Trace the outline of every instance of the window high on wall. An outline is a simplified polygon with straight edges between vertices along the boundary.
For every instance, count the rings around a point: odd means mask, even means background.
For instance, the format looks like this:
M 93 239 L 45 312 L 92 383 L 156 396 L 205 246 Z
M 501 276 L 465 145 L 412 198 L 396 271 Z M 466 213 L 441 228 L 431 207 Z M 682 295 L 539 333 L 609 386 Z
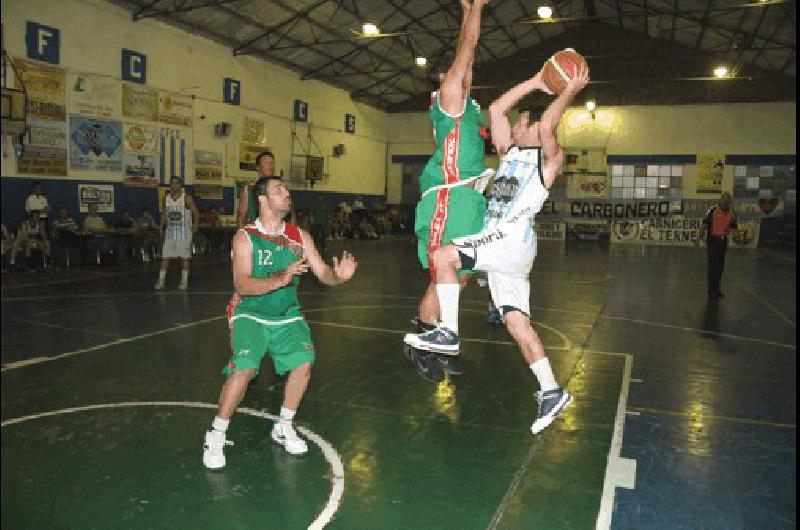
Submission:
M 767 199 L 778 198 L 789 202 L 790 197 L 794 203 L 796 186 L 796 173 L 794 165 L 737 165 L 734 169 L 734 197 L 741 199 Z
M 612 183 L 612 199 L 664 200 L 675 201 L 681 200 L 684 169 L 683 165 L 630 164 L 623 165 L 611 165 Z

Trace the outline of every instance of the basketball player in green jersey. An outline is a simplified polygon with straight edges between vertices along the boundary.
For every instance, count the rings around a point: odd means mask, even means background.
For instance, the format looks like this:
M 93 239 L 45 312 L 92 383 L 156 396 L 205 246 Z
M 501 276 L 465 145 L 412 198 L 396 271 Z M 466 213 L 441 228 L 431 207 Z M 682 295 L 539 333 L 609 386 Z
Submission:
M 463 17 L 454 61 L 449 70 L 440 76 L 440 89 L 432 95 L 429 115 L 437 147 L 420 176 L 420 189 L 422 196 L 416 210 L 415 230 L 418 240 L 418 257 L 424 269 L 431 269 L 428 256 L 441 245 L 449 243 L 452 239 L 480 231 L 486 209 L 486 201 L 482 193 L 474 189 L 475 182 L 486 170 L 484 159 L 484 140 L 481 129 L 483 122 L 480 106 L 470 96 L 473 62 L 480 33 L 481 9 L 489 0 L 461 0 Z M 439 318 L 439 304 L 435 284 L 431 282 L 420 303 L 417 322 L 418 332 L 424 332 L 434 328 Z M 437 368 L 416 355 L 431 355 L 405 349 L 406 356 L 415 363 L 422 376 L 429 380 Z M 459 373 L 454 360 L 441 358 L 446 370 L 452 373 Z
M 260 212 L 259 218 L 238 231 L 233 240 L 233 280 L 235 292 L 227 311 L 231 333 L 232 357 L 222 372 L 228 377 L 221 391 L 217 415 L 205 437 L 203 464 L 210 469 L 219 469 L 225 466 L 226 431 L 231 417 L 244 395 L 250 380 L 258 374 L 262 359 L 268 352 L 279 375 L 288 374 L 279 418 L 273 426 L 271 437 L 291 454 L 304 454 L 307 450 L 307 444 L 292 427 L 292 421 L 307 387 L 316 352 L 308 326 L 301 312 L 297 294 L 300 275 L 310 270 L 325 285 L 336 286 L 351 279 L 357 267 L 356 259 L 345 250 L 340 259 L 333 257 L 333 267 L 328 266 L 322 259 L 309 234 L 283 219 L 291 209 L 290 193 L 280 177 L 271 176 L 258 179 L 252 187 Z
M 237 219 L 237 226 L 241 228 L 250 223 L 254 222 L 259 216 L 258 205 L 252 190 L 252 183 L 247 183 L 242 188 L 236 213 Z M 262 151 L 256 158 L 256 169 L 258 174 L 258 178 L 273 176 L 275 168 L 275 157 L 273 153 L 269 151 Z

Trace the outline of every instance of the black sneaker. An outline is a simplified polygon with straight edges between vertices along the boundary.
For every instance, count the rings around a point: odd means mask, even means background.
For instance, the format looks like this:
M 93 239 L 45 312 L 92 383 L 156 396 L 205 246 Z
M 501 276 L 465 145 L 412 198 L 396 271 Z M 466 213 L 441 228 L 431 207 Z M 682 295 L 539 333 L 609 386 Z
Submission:
M 425 380 L 436 384 L 444 380 L 445 376 L 444 370 L 442 365 L 434 353 L 422 350 L 418 350 L 408 345 L 404 345 L 404 356 L 413 363 L 417 370 L 419 375 Z
M 555 389 L 545 392 L 537 392 L 536 397 L 538 404 L 538 413 L 536 421 L 532 424 L 531 428 L 532 434 L 537 434 L 549 426 L 558 415 L 571 404 L 574 397 L 563 389 Z
M 493 326 L 499 326 L 503 325 L 502 316 L 497 308 L 491 307 L 487 312 L 486 321 L 488 325 Z
M 457 355 L 459 351 L 459 339 L 458 334 L 445 327 L 438 327 L 430 331 L 419 334 L 406 334 L 403 341 L 414 348 L 446 355 Z
M 451 375 L 456 375 L 456 376 L 464 374 L 464 370 L 461 364 L 457 359 L 457 356 L 436 354 L 434 355 L 440 364 L 444 372 Z

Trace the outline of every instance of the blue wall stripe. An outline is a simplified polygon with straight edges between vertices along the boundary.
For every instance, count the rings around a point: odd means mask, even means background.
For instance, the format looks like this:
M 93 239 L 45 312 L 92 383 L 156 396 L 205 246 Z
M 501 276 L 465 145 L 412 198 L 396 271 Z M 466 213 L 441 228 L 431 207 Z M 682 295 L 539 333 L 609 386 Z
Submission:
M 180 143 L 180 176 L 181 180 L 185 182 L 185 154 L 186 140 L 181 138 Z
M 725 160 L 725 164 L 738 165 L 796 165 L 796 155 L 726 155 Z
M 692 154 L 677 154 L 675 155 L 607 155 L 607 164 L 696 164 L 696 155 Z
M 161 184 L 162 183 L 163 185 L 166 181 L 165 175 L 166 169 L 166 163 L 165 159 L 166 155 L 165 150 L 165 138 L 163 130 L 160 137 L 160 167 L 159 171 Z
M 175 137 L 171 133 L 170 138 L 170 168 L 169 181 L 176 175 L 176 168 L 175 164 L 176 158 L 176 152 Z
M 432 155 L 392 155 L 392 163 L 399 164 L 426 164 Z

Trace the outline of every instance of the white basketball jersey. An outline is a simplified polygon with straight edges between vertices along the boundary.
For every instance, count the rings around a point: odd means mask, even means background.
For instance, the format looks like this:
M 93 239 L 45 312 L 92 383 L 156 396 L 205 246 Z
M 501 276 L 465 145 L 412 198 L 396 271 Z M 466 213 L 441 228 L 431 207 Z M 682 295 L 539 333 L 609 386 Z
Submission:
M 502 225 L 516 239 L 532 246 L 536 246 L 535 225 L 535 217 L 541 210 L 549 194 L 548 189 L 544 186 L 542 171 L 541 148 L 519 148 L 513 145 L 503 158 L 496 173 L 488 203 L 483 230 L 491 230 Z
M 165 210 L 166 220 L 166 238 L 171 239 L 191 239 L 191 211 L 186 207 L 185 194 L 183 190 L 177 199 L 173 199 L 169 192 L 166 197 L 166 206 Z

